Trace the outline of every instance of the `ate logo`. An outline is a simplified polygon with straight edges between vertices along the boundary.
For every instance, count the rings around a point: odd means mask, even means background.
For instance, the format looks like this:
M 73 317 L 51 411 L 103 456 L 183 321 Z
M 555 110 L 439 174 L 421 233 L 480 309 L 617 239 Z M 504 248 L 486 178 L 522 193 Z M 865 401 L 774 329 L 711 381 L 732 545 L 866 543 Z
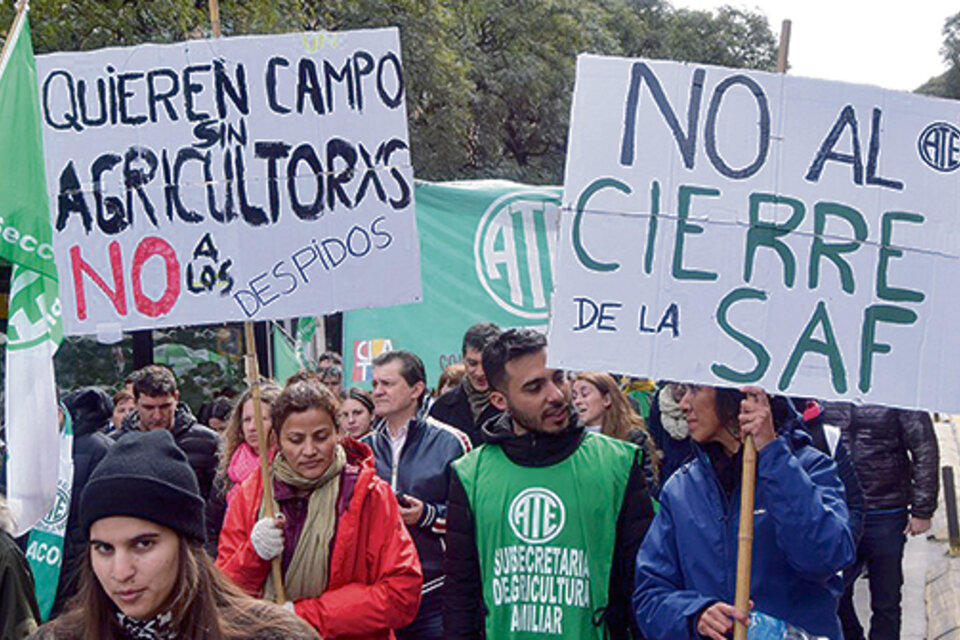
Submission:
M 941 172 L 951 172 L 960 167 L 960 130 L 955 126 L 946 122 L 936 122 L 927 126 L 921 133 L 918 139 L 918 151 L 921 159 L 930 167 Z
M 553 271 L 559 228 L 559 198 L 551 194 L 534 191 L 510 193 L 494 201 L 483 214 L 475 234 L 474 251 L 476 273 L 483 288 L 500 308 L 520 318 L 535 320 L 546 320 L 548 316 L 547 301 L 553 286 Z
M 551 541 L 562 532 L 565 522 L 565 506 L 556 494 L 548 489 L 539 487 L 531 487 L 523 491 L 514 498 L 510 505 L 508 513 L 508 522 L 514 534 L 521 540 L 529 544 L 541 544 Z
M 209 231 L 202 238 L 193 251 L 192 260 L 186 267 L 186 281 L 188 290 L 195 294 L 203 294 L 219 288 L 221 296 L 227 296 L 233 287 L 234 281 L 229 271 L 232 265 L 232 259 L 224 258 L 221 263 L 219 251 L 215 245 Z

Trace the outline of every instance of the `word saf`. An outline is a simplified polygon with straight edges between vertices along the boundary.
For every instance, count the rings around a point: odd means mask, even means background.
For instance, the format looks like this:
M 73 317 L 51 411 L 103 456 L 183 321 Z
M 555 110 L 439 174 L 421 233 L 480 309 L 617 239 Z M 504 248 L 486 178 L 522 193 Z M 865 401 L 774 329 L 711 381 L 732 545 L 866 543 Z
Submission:
M 960 277 L 959 201 L 960 133 L 954 125 L 960 113 L 956 103 L 870 87 L 698 65 L 584 56 L 578 61 L 556 278 L 550 328 L 552 364 L 569 368 L 605 370 L 724 386 L 759 384 L 771 392 L 945 410 L 960 409 L 952 383 L 960 373 L 960 336 L 949 326 L 958 306 L 951 285 Z
M 419 261 L 405 105 L 405 83 L 396 28 L 331 34 L 292 34 L 222 39 L 49 55 L 37 59 L 56 259 L 59 266 L 65 330 L 69 333 L 94 333 L 102 325 L 118 325 L 123 329 L 316 315 L 336 310 L 412 302 L 420 299 Z

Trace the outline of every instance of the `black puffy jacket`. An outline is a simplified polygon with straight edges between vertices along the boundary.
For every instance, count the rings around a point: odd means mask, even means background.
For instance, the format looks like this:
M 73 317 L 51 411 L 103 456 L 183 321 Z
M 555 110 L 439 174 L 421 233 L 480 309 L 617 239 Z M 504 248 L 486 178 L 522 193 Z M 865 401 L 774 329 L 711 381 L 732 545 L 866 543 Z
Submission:
M 219 437 L 216 432 L 198 422 L 186 404 L 180 403 L 177 408 L 171 433 L 178 447 L 183 451 L 196 475 L 203 500 L 209 499 L 218 465 L 218 457 Z M 111 437 L 117 440 L 126 433 L 133 431 L 140 431 L 140 422 L 138 413 L 135 409 L 126 416 L 121 430 L 113 433 Z
M 896 508 L 908 508 L 912 516 L 930 519 L 936 509 L 938 493 L 939 450 L 930 415 L 925 412 L 904 410 L 874 405 L 857 406 L 846 403 L 824 403 L 824 422 L 840 427 L 843 441 L 853 458 L 856 471 L 864 495 L 867 511 Z

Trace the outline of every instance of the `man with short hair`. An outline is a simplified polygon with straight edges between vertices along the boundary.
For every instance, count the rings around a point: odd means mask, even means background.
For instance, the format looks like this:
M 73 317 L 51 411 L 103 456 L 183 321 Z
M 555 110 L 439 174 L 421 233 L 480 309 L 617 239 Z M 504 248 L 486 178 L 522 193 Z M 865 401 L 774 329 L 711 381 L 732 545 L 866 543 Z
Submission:
M 373 449 L 378 475 L 390 483 L 398 499 L 401 515 L 416 544 L 423 569 L 424 580 L 421 606 L 417 617 L 409 627 L 395 631 L 400 640 L 441 640 L 445 638 L 440 597 L 444 579 L 442 564 L 446 516 L 447 491 L 451 476 L 451 463 L 472 448 L 468 439 L 462 432 L 432 418 L 418 415 L 426 388 L 425 369 L 419 357 L 407 351 L 391 351 L 378 356 L 373 363 L 373 400 L 378 420 L 373 429 L 363 440 Z
M 653 509 L 640 464 L 640 451 L 635 445 L 585 431 L 571 407 L 568 381 L 563 371 L 546 367 L 547 345 L 545 336 L 529 329 L 507 330 L 483 350 L 483 369 L 491 387 L 490 402 L 505 413 L 484 426 L 484 444 L 456 462 L 449 492 L 444 621 L 446 638 L 507 638 L 527 638 L 539 634 L 576 639 L 629 638 L 633 627 L 629 604 L 634 582 L 633 560 L 653 517 Z
M 488 322 L 473 324 L 464 335 L 462 343 L 462 361 L 465 366 L 466 373 L 457 388 L 441 396 L 435 401 L 430 410 L 430 415 L 440 421 L 452 425 L 468 435 L 473 445 L 477 447 L 481 442 L 481 425 L 500 414 L 499 410 L 489 402 L 490 388 L 482 366 L 482 350 L 500 335 L 501 331 L 495 324 Z
M 136 372 L 133 384 L 135 408 L 124 420 L 123 428 L 110 435 L 116 440 L 127 432 L 163 429 L 170 431 L 178 447 L 183 451 L 195 473 L 203 496 L 209 496 L 218 464 L 217 453 L 220 439 L 213 430 L 197 422 L 188 406 L 181 402 L 176 380 L 171 370 L 161 365 L 149 365 Z

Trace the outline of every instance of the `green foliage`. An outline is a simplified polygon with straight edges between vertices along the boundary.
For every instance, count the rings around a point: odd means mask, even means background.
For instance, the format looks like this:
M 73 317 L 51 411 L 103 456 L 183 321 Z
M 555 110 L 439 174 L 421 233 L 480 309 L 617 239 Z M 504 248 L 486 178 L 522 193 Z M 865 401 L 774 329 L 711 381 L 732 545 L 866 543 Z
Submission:
M 948 70 L 943 74 L 932 78 L 915 90 L 917 93 L 945 98 L 960 99 L 960 12 L 946 19 L 943 29 L 944 43 L 940 53 L 949 65 Z
M 223 36 L 308 30 L 337 30 L 397 26 L 400 30 L 414 173 L 419 178 L 431 180 L 498 178 L 556 185 L 562 181 L 576 57 L 581 52 L 669 59 L 770 70 L 775 65 L 775 41 L 766 18 L 759 13 L 724 7 L 713 12 L 678 10 L 661 0 L 277 0 L 270 2 L 222 0 L 219 9 Z M 32 0 L 31 22 L 36 52 L 70 51 L 153 42 L 171 42 L 211 36 L 207 0 Z M 69 339 L 63 345 L 57 358 L 58 384 L 64 389 L 92 383 L 114 387 L 130 372 L 130 341 L 109 348 L 89 339 Z M 205 364 L 181 377 L 182 394 L 195 408 L 218 387 L 240 383 L 240 368 L 226 376 L 218 366 Z M 193 348 L 217 348 L 218 331 L 203 329 L 156 333 L 158 345 L 168 339 Z M 12 5 L 0 3 L 0 29 L 13 20 Z

